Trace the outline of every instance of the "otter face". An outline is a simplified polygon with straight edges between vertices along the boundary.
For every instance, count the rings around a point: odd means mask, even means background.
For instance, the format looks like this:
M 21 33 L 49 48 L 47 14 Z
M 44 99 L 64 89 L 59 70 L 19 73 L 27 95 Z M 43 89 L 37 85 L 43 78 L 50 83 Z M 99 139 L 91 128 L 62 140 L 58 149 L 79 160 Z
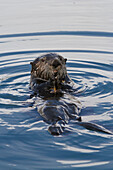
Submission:
M 65 64 L 67 59 L 65 59 L 61 56 L 57 54 L 53 53 L 49 53 L 51 54 L 42 55 L 44 56 L 39 57 L 32 62 L 31 63 L 32 67 L 31 72 L 31 77 L 35 79 L 38 78 L 40 78 L 48 81 L 49 80 L 56 80 L 56 81 L 58 84 L 63 80 L 65 79 L 67 73 Z

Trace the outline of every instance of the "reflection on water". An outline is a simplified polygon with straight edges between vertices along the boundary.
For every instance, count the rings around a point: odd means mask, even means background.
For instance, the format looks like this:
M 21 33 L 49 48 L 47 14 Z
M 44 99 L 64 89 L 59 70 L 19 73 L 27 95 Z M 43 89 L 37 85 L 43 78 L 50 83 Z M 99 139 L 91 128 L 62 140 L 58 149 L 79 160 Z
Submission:
M 112 169 L 113 165 L 112 157 L 113 143 L 113 136 L 110 135 L 88 130 L 72 122 L 69 123 L 66 128 L 68 132 L 58 137 L 53 137 L 47 132 L 48 125 L 43 122 L 35 107 L 33 105 L 34 100 L 29 98 L 30 94 L 29 86 L 30 72 L 30 62 L 32 61 L 39 55 L 51 52 L 59 53 L 67 58 L 67 69 L 70 76 L 73 79 L 77 86 L 77 94 L 74 95 L 81 101 L 83 107 L 82 108 L 81 114 L 83 121 L 93 122 L 113 131 L 113 45 L 113 34 L 112 30 L 113 22 L 112 18 L 113 14 L 112 5 L 113 7 L 113 2 L 105 0 L 97 1 L 81 1 L 59 1 L 26 1 L 10 1 L 4 0 L 1 4 L 0 8 L 1 12 L 1 23 L 0 27 L 1 31 L 0 38 L 0 119 L 0 149 L 2 154 L 0 156 L 0 165 L 1 169 L 42 169 L 73 169 L 77 168 L 84 169 L 92 168 L 101 169 Z
M 71 164 L 71 167 L 91 167 L 95 166 L 108 164 L 109 162 L 106 161 L 105 163 L 105 161 L 101 162 L 92 163 L 91 160 L 87 161 L 89 160 L 83 161 L 85 160 L 81 161 L 66 161 L 60 160 L 62 161 L 57 161 L 60 162 L 62 164 L 67 164 L 65 165 Z

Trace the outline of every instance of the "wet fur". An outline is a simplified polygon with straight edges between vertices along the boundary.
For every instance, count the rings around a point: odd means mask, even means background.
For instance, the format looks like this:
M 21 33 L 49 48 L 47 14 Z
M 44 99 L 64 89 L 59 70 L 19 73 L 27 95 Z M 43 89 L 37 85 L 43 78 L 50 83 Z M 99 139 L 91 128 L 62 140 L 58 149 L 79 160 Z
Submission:
M 77 99 L 72 92 L 75 92 L 74 83 L 69 77 L 66 70 L 66 59 L 59 55 L 54 53 L 50 53 L 39 57 L 32 62 L 31 63 L 32 68 L 31 69 L 31 73 L 30 86 L 33 92 L 32 97 L 36 96 L 35 100 L 35 104 L 37 107 L 37 109 L 44 121 L 50 124 L 48 131 L 53 135 L 59 135 L 64 132 L 65 128 L 65 124 L 67 124 L 70 120 L 74 120 L 76 124 L 77 124 L 86 128 L 86 129 L 98 131 L 103 132 L 109 134 L 113 134 L 112 132 L 99 125 L 88 122 L 81 122 L 81 117 L 79 117 L 79 115 L 81 108 L 81 104 L 78 99 Z M 54 91 L 54 86 L 56 89 L 55 93 Z
M 39 84 L 40 83 L 36 81 L 41 79 L 46 81 L 50 80 L 52 83 L 52 81 L 56 81 L 57 85 L 59 85 L 61 81 L 63 81 L 65 78 L 67 74 L 66 68 L 65 64 L 67 59 L 65 59 L 61 56 L 53 53 L 49 54 L 47 54 L 40 57 L 39 57 L 29 64 L 33 65 L 32 66 L 31 73 L 31 82 L 35 81 L 36 82 Z

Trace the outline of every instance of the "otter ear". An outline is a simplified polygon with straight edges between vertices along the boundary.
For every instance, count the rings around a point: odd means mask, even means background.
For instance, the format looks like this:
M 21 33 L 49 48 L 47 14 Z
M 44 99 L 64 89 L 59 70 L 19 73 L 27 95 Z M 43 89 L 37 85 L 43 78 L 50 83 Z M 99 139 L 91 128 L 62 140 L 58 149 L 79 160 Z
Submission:
M 31 66 L 31 73 L 33 70 L 33 62 L 30 62 Z
M 30 62 L 31 65 L 33 65 L 33 62 Z
M 65 64 L 67 60 L 67 59 L 68 58 L 63 59 L 65 60 Z

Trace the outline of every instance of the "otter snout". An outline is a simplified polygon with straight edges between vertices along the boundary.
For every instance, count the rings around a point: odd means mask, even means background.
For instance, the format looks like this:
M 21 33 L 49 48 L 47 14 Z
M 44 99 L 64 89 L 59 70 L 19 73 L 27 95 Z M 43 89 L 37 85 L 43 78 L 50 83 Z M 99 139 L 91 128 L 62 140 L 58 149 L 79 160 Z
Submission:
M 57 67 L 62 65 L 60 61 L 56 59 L 52 62 L 52 66 L 55 68 L 57 68 Z

